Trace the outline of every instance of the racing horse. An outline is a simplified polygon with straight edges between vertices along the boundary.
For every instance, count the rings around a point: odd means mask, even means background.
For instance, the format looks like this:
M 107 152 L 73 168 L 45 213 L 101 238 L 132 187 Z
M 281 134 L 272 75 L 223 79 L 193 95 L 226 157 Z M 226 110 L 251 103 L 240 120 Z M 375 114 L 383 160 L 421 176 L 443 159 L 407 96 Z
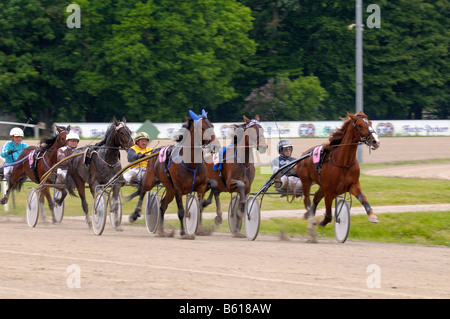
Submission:
M 202 115 L 200 116 L 189 110 L 190 117 L 186 116 L 180 132 L 176 134 L 174 140 L 179 143 L 153 152 L 159 151 L 159 156 L 149 159 L 148 165 L 140 187 L 136 193 L 131 195 L 130 198 L 139 193 L 139 200 L 136 208 L 134 212 L 129 218 L 130 222 L 135 221 L 140 215 L 143 198 L 146 192 L 151 190 L 155 186 L 161 183 L 165 186 L 166 190 L 165 194 L 161 201 L 160 208 L 160 216 L 158 228 L 158 232 L 160 236 L 165 236 L 163 227 L 164 219 L 164 214 L 169 204 L 175 198 L 176 200 L 181 228 L 180 234 L 184 237 L 185 233 L 183 218 L 185 213 L 183 205 L 182 196 L 191 193 L 195 191 L 201 198 L 209 188 L 212 190 L 210 196 L 201 202 L 201 208 L 205 207 L 211 203 L 213 193 L 218 185 L 215 181 L 207 179 L 206 168 L 203 157 L 203 147 L 207 147 L 213 152 L 221 146 L 215 136 L 213 124 L 208 120 L 206 112 L 202 109 Z
M 307 211 L 306 217 L 312 218 L 321 199 L 325 197 L 326 213 L 324 219 L 319 223 L 323 227 L 332 220 L 332 201 L 339 195 L 348 192 L 356 197 L 364 207 L 368 216 L 370 222 L 378 223 L 378 219 L 371 207 L 362 191 L 359 181 L 360 169 L 356 156 L 357 148 L 359 144 L 364 143 L 372 150 L 376 150 L 380 145 L 380 141 L 378 135 L 372 127 L 372 123 L 364 113 L 354 114 L 347 113 L 348 117 L 344 121 L 343 126 L 330 135 L 329 142 L 323 145 L 321 154 L 316 155 L 321 158 L 314 164 L 314 156 L 309 156 L 297 164 L 296 169 L 297 174 L 301 180 L 304 197 L 304 204 Z M 314 196 L 312 206 L 310 200 L 310 188 L 314 182 L 320 187 Z M 319 150 L 314 147 L 304 153 L 305 154 L 312 151 Z
M 111 177 L 121 170 L 120 155 L 120 150 L 126 150 L 134 145 L 130 129 L 127 127 L 125 116 L 120 122 L 114 117 L 111 124 L 108 128 L 102 141 L 93 146 L 88 146 L 74 150 L 73 155 L 84 151 L 86 156 L 76 156 L 68 161 L 68 173 L 66 179 L 66 184 L 67 190 L 71 195 L 76 196 L 73 189 L 76 187 L 81 200 L 83 210 L 86 216 L 86 222 L 91 225 L 85 193 L 85 183 L 88 183 L 91 195 L 95 196 L 96 186 L 107 184 Z M 125 182 L 122 178 L 113 188 L 113 198 L 117 201 L 120 189 Z M 65 194 L 63 194 L 61 201 L 64 199 Z
M 2 205 L 7 204 L 11 190 L 20 190 L 27 176 L 34 182 L 38 184 L 41 182 L 41 178 L 57 161 L 57 150 L 66 144 L 66 137 L 70 130 L 70 124 L 67 128 L 56 126 L 57 133 L 54 137 L 41 139 L 39 147 L 30 146 L 23 150 L 17 160 L 18 164 L 14 165 L 11 177 L 9 181 L 7 192 L 0 201 Z M 55 223 L 54 210 L 54 203 L 51 197 L 50 192 L 48 187 L 44 187 L 40 193 L 40 204 L 43 208 L 45 198 L 47 199 L 49 207 L 52 212 L 52 219 Z M 35 161 L 31 166 L 30 161 Z M 45 215 L 43 212 L 43 216 L 45 219 Z M 27 156 L 29 160 L 26 159 Z
M 244 213 L 246 198 L 250 191 L 255 175 L 254 159 L 252 149 L 254 148 L 262 154 L 266 152 L 268 146 L 264 136 L 264 131 L 260 124 L 260 120 L 257 114 L 254 119 L 250 120 L 244 115 L 244 124 L 236 124 L 231 127 L 231 133 L 232 143 L 213 156 L 218 160 L 206 160 L 207 174 L 208 178 L 213 179 L 217 182 L 218 186 L 214 194 L 217 215 L 215 219 L 215 224 L 219 226 L 222 222 L 222 211 L 219 197 L 221 192 L 238 193 L 240 198 L 237 218 L 241 219 Z M 235 235 L 241 230 L 236 228 Z M 236 226 L 242 224 L 238 220 Z

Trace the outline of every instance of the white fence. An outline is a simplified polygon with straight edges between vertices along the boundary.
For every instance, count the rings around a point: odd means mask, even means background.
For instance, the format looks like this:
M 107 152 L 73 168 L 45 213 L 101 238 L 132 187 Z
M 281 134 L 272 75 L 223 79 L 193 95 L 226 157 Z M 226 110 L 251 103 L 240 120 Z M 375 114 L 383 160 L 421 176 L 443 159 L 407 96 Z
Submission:
M 450 120 L 386 120 L 384 121 L 372 121 L 372 125 L 377 131 L 380 136 L 450 136 Z M 285 138 L 308 137 L 327 137 L 333 131 L 342 126 L 343 121 L 322 121 L 296 122 L 260 122 L 264 129 L 266 138 Z M 104 135 L 110 123 L 54 123 L 65 126 L 69 125 L 83 138 L 102 138 Z M 181 123 L 152 123 L 159 130 L 158 139 L 167 139 L 171 138 L 172 134 L 181 128 Z M 232 123 L 213 123 L 216 135 L 220 137 L 226 137 L 227 129 Z M 129 122 L 127 124 L 134 134 L 144 123 Z

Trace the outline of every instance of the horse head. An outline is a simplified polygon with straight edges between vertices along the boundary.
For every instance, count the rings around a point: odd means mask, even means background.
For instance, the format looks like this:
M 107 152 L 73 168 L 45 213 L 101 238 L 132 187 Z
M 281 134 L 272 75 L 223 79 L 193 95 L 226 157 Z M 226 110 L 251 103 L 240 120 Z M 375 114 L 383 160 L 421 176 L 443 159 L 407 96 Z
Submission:
M 214 129 L 214 125 L 211 123 L 207 117 L 207 113 L 203 109 L 201 117 L 193 112 L 193 111 L 189 110 L 189 113 L 193 121 L 193 125 L 191 125 L 191 135 L 193 132 L 194 140 L 194 144 L 201 140 L 201 147 L 206 146 L 213 154 L 220 149 L 220 144 L 218 140 L 215 135 Z
M 119 122 L 114 116 L 113 118 L 113 122 L 115 126 L 114 132 L 115 134 L 115 142 L 116 142 L 118 146 L 122 147 L 123 149 L 127 149 L 133 146 L 134 142 L 132 138 L 131 131 L 126 124 L 126 120 L 124 116 L 122 119 L 123 120 Z
M 60 126 L 55 125 L 56 128 L 58 133 L 57 132 L 57 137 L 55 142 L 57 149 L 66 145 L 66 139 L 67 135 L 70 131 L 70 125 L 65 129 L 58 127 Z
M 355 115 L 348 113 L 347 114 L 352 121 L 354 130 L 359 140 L 368 146 L 373 150 L 377 150 L 380 145 L 380 140 L 377 133 L 372 127 L 372 123 L 365 114 L 361 110 L 361 112 Z
M 244 114 L 243 118 L 245 122 L 245 127 L 244 131 L 245 135 L 245 141 L 246 145 L 249 145 L 256 148 L 260 153 L 265 153 L 268 147 L 267 143 L 264 136 L 264 130 L 261 125 L 259 115 L 255 115 L 255 119 L 249 120 Z

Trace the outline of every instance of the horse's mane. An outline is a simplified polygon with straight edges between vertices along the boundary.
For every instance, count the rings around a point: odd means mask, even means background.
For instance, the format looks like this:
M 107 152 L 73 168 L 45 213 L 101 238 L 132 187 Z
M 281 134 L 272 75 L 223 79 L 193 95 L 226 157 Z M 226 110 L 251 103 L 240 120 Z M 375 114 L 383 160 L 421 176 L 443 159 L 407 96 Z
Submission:
M 55 143 L 57 139 L 59 134 L 54 135 L 56 136 L 50 137 L 43 137 L 40 142 L 38 149 L 39 152 L 44 152 L 46 151 Z M 68 129 L 67 128 L 63 126 L 57 126 L 64 131 Z
M 246 126 L 246 123 L 241 123 L 243 124 L 232 124 L 228 127 L 227 134 L 227 135 L 229 138 L 233 138 L 233 144 L 237 144 L 238 142 L 238 138 L 241 139 Z M 243 130 L 237 132 L 240 133 L 240 137 L 236 132 L 238 130 L 241 129 Z
M 184 135 L 190 128 L 194 121 L 191 117 L 187 116 L 185 116 L 185 121 L 182 125 L 181 129 L 172 136 L 172 140 L 176 141 L 174 142 L 179 142 L 183 141 L 184 137 Z M 202 118 L 204 118 L 203 115 Z
M 109 127 L 108 127 L 104 136 L 103 140 L 95 144 L 95 146 L 102 146 L 106 144 L 107 139 L 115 128 L 115 126 L 113 122 L 112 121 Z
M 329 138 L 329 142 L 324 144 L 323 147 L 324 150 L 327 151 L 331 150 L 333 146 L 341 144 L 348 127 L 351 123 L 351 121 L 350 117 L 345 117 L 347 118 L 341 118 L 344 122 L 344 123 L 341 128 L 338 128 L 335 132 L 331 133 Z

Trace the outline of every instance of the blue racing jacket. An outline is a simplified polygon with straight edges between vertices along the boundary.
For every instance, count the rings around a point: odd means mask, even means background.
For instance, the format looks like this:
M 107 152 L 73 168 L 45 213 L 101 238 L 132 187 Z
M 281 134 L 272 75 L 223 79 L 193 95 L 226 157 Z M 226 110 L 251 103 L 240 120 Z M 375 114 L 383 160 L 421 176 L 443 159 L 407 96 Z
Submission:
M 2 148 L 0 154 L 1 157 L 5 158 L 5 163 L 11 163 L 16 161 L 23 150 L 29 146 L 26 143 L 22 142 L 17 145 L 12 141 L 8 141 Z M 10 151 L 12 150 L 16 151 L 8 155 L 9 150 Z

